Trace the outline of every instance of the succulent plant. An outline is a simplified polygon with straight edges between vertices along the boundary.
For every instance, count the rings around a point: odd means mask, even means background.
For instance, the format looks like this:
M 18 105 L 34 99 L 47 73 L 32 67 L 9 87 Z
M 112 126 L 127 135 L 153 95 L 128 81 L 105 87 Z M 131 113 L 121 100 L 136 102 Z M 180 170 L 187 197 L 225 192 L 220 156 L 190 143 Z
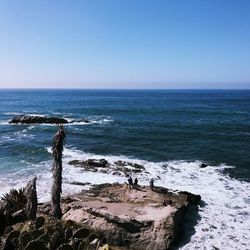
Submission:
M 24 208 L 25 208 L 27 201 L 25 194 L 25 189 L 23 188 L 19 189 L 11 189 L 8 193 L 4 194 L 2 198 L 1 198 L 4 203 L 4 212 L 8 214 L 13 213 Z

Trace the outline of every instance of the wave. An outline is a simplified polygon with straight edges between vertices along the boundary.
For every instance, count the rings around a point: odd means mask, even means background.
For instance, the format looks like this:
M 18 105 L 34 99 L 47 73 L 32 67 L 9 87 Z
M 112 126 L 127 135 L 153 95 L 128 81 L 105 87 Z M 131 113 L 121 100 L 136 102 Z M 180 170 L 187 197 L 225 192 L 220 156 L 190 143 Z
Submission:
M 108 182 L 117 182 L 122 183 L 126 181 L 127 177 L 95 172 L 88 172 L 68 164 L 72 160 L 102 159 L 104 158 L 112 164 L 119 160 L 143 165 L 145 169 L 144 173 L 133 174 L 133 178 L 137 176 L 140 185 L 148 185 L 150 179 L 154 177 L 156 185 L 163 186 L 174 190 L 187 191 L 201 195 L 202 199 L 206 205 L 199 207 L 199 214 L 201 218 L 195 226 L 195 233 L 191 238 L 190 242 L 181 248 L 184 249 L 246 249 L 250 243 L 249 227 L 250 223 L 250 202 L 249 197 L 250 183 L 231 178 L 223 171 L 234 166 L 221 165 L 215 166 L 208 166 L 205 168 L 200 168 L 201 161 L 191 161 L 193 162 L 181 161 L 154 162 L 123 156 L 99 155 L 88 153 L 73 148 L 65 147 L 63 154 L 63 194 L 73 194 L 89 187 L 89 185 L 74 185 L 74 183 L 83 183 L 98 184 Z M 47 161 L 40 164 L 31 166 L 23 172 L 19 172 L 5 178 L 6 183 L 8 179 L 9 184 L 17 187 L 21 186 L 30 179 L 33 171 L 38 176 L 37 189 L 40 202 L 50 199 L 50 190 L 52 175 L 50 170 L 52 161 Z M 47 147 L 47 151 L 51 153 L 51 148 Z

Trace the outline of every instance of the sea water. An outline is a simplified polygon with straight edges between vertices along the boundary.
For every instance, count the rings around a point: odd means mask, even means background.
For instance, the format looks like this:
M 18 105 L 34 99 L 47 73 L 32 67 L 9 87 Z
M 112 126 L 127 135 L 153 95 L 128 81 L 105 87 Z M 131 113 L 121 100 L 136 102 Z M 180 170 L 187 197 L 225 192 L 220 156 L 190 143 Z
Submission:
M 139 184 L 148 184 L 151 178 L 155 178 L 155 184 L 176 190 L 184 190 L 201 195 L 204 204 L 198 208 L 199 217 L 195 225 L 195 231 L 182 249 L 248 249 L 250 244 L 250 197 L 250 90 L 244 90 L 0 90 L 0 194 L 7 192 L 10 188 L 24 186 L 32 176 L 37 176 L 38 180 L 37 184 L 39 202 L 48 200 L 50 196 L 52 155 L 51 154 L 51 141 L 57 130 L 57 126 L 48 124 L 34 125 L 14 125 L 7 123 L 13 116 L 21 114 L 55 116 L 77 121 L 70 124 L 64 125 L 67 135 L 63 158 L 63 194 L 72 194 L 90 186 L 79 186 L 70 184 L 74 182 L 87 182 L 91 183 L 118 182 L 123 183 L 127 178 L 101 173 L 85 172 L 68 164 L 71 159 L 99 159 L 104 158 L 112 163 L 118 160 L 128 161 L 144 165 L 147 170 L 139 175 Z M 199 168 L 202 162 L 208 164 L 207 168 Z M 86 124 L 85 119 L 91 122 Z

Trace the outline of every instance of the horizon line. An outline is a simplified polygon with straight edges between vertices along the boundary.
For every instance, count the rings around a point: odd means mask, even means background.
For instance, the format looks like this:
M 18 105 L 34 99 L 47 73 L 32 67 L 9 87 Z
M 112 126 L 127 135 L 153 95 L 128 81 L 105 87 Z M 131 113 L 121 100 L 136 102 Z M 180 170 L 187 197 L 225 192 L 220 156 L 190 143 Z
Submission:
M 250 90 L 250 86 L 249 88 L 78 88 L 80 87 L 74 88 L 66 87 L 60 88 L 56 87 L 50 88 L 47 87 L 43 88 L 37 87 L 39 88 L 34 87 L 30 88 L 31 87 L 10 87 L 6 88 L 4 87 L 0 87 L 0 90 Z

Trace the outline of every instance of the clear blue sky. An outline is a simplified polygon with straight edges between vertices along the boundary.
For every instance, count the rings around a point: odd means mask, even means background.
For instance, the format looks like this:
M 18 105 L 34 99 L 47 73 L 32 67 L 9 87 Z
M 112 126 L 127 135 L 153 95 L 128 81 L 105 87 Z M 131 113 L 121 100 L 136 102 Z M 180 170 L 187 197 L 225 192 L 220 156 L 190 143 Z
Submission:
M 55 87 L 68 88 L 250 88 L 250 0 L 150 0 L 78 0 L 0 0 L 0 87 L 4 88 L 18 87 L 51 88 Z

